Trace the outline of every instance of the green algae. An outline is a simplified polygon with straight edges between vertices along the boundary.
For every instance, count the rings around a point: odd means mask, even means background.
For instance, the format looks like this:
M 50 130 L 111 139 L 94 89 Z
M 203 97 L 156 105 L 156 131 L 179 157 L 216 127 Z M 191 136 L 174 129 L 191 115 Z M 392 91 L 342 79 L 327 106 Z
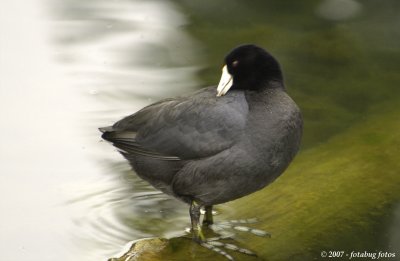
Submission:
M 250 215 L 263 220 L 262 225 L 257 227 L 271 232 L 272 236 L 271 240 L 256 240 L 245 237 L 246 241 L 257 249 L 259 254 L 269 260 L 287 260 L 296 257 L 310 259 L 319 257 L 319 253 L 324 250 L 376 250 L 388 250 L 389 242 L 382 239 L 390 229 L 382 221 L 392 210 L 392 206 L 400 201 L 400 163 L 399 159 L 400 147 L 400 131 L 400 116 L 398 112 L 399 104 L 394 104 L 371 111 L 369 119 L 356 124 L 343 133 L 333 137 L 325 143 L 300 154 L 284 175 L 267 188 L 250 196 L 227 205 L 236 210 L 233 216 Z

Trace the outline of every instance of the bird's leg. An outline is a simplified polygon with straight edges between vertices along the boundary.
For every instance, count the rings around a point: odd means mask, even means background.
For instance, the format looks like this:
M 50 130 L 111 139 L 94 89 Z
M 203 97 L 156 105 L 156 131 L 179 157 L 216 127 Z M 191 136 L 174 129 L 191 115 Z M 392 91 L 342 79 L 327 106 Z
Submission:
M 221 249 L 216 246 L 214 246 L 211 244 L 207 243 L 200 224 L 200 218 L 201 212 L 200 214 L 201 205 L 200 205 L 193 200 L 190 205 L 190 211 L 189 209 L 191 220 L 191 229 L 193 236 L 193 240 L 195 241 L 202 246 L 215 252 L 225 257 L 229 260 L 234 261 L 233 257 Z M 211 208 L 210 211 L 211 213 Z
M 200 205 L 193 200 L 191 202 L 189 211 L 191 219 L 191 230 L 193 234 L 193 239 L 197 242 L 201 242 L 205 240 L 200 224 L 200 213 L 201 205 Z
M 191 202 L 189 211 L 191 219 L 191 229 L 193 240 L 202 246 L 219 254 L 232 261 L 235 260 L 232 256 L 223 249 L 225 249 L 241 253 L 252 256 L 257 256 L 254 252 L 231 243 L 220 242 L 220 240 L 227 239 L 231 239 L 231 236 L 220 236 L 212 238 L 206 239 L 203 233 L 202 228 L 200 224 L 201 209 L 202 205 L 198 204 L 196 201 L 192 200 Z M 236 221 L 225 223 L 218 225 L 221 227 L 228 228 L 232 228 L 236 230 L 245 231 L 250 232 L 257 235 L 261 235 L 263 231 L 236 225 L 238 224 L 247 223 L 251 223 L 255 221 L 251 220 L 239 220 L 241 221 Z M 212 206 L 205 206 L 205 217 L 202 224 L 213 224 L 212 210 Z
M 192 200 L 191 202 L 189 211 L 191 219 L 191 229 L 193 240 L 201 246 L 206 248 L 219 254 L 223 256 L 228 260 L 233 261 L 235 260 L 226 250 L 237 252 L 252 256 L 257 256 L 253 251 L 243 248 L 231 243 L 226 243 L 219 241 L 221 240 L 228 239 L 232 240 L 231 236 L 223 235 L 211 238 L 206 239 L 203 233 L 202 228 L 200 224 L 201 209 L 202 205 L 198 204 L 196 201 Z M 213 224 L 212 210 L 212 206 L 205 206 L 205 216 L 202 224 Z M 240 226 L 231 226 L 235 229 L 240 230 Z M 224 222 L 223 226 L 227 227 Z M 238 221 L 234 222 L 237 223 Z
M 204 207 L 205 211 L 204 219 L 203 220 L 203 224 L 206 225 L 212 225 L 213 223 L 212 206 L 211 204 L 210 206 L 206 206 Z

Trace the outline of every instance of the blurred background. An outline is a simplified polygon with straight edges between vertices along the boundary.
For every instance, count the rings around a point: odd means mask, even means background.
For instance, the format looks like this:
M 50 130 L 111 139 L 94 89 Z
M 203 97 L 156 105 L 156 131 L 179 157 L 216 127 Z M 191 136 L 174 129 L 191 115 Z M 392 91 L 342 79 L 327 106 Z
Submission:
M 218 82 L 224 57 L 236 45 L 253 42 L 268 49 L 282 64 L 288 92 L 300 106 L 305 120 L 304 137 L 300 154 L 286 173 L 272 185 L 255 196 L 217 207 L 218 216 L 242 218 L 252 205 L 247 204 L 250 200 L 254 203 L 255 215 L 262 215 L 262 227 L 277 236 L 251 245 L 267 260 L 303 260 L 320 259 L 320 250 L 377 250 L 396 252 L 400 257 L 400 131 L 400 47 L 400 2 L 396 0 L 313 0 L 301 1 L 257 0 L 251 1 L 229 0 L 214 1 L 168 0 L 99 0 L 89 1 L 67 0 L 5 1 L 0 11 L 0 127 L 2 135 L 0 154 L 0 260 L 105 260 L 117 254 L 130 241 L 147 237 L 172 237 L 182 235 L 189 222 L 187 206 L 156 191 L 134 175 L 129 166 L 110 144 L 101 141 L 97 128 L 108 125 L 160 99 L 186 93 Z

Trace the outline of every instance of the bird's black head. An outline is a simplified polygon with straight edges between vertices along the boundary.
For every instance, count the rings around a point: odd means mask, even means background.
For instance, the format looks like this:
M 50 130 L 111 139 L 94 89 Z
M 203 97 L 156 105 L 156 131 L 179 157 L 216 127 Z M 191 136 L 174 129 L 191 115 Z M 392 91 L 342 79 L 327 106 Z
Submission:
M 250 45 L 244 45 L 234 48 L 225 58 L 226 67 L 223 68 L 223 74 L 221 78 L 221 81 L 218 87 L 218 96 L 222 96 L 230 89 L 259 90 L 270 88 L 283 88 L 283 78 L 279 63 L 273 56 L 263 49 L 255 45 L 248 44 Z

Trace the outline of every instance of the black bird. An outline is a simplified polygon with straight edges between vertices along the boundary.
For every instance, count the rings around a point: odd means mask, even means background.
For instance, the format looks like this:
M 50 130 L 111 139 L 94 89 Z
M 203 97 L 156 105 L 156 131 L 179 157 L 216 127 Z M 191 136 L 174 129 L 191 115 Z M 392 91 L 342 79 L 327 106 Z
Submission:
M 200 241 L 204 239 L 200 225 L 200 210 L 203 206 L 206 211 L 204 223 L 212 223 L 211 206 L 240 198 L 263 188 L 283 173 L 298 151 L 302 134 L 302 118 L 299 108 L 286 92 L 279 63 L 273 56 L 263 49 L 254 45 L 243 45 L 234 49 L 226 56 L 219 87 L 208 87 L 188 95 L 170 99 L 165 99 L 148 106 L 108 127 L 99 129 L 103 133 L 102 138 L 113 143 L 130 163 L 137 174 L 156 188 L 189 204 L 192 230 L 195 240 Z

